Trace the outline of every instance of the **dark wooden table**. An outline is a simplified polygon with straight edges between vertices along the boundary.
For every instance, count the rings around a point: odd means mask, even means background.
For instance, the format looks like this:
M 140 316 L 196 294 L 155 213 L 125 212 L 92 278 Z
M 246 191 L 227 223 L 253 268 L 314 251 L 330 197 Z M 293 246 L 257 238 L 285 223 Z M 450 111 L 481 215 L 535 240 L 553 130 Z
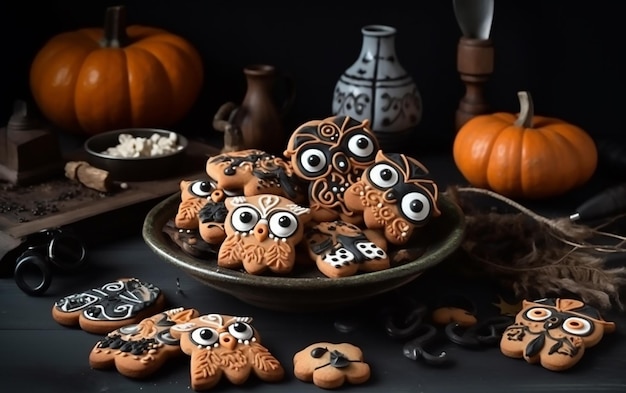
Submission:
M 253 377 L 242 387 L 223 381 L 212 391 L 247 392 L 319 392 L 320 388 L 299 381 L 293 375 L 293 354 L 317 341 L 349 342 L 361 347 L 372 370 L 371 380 L 363 385 L 342 389 L 369 392 L 574 392 L 626 392 L 626 314 L 616 311 L 607 312 L 605 319 L 616 322 L 617 331 L 605 337 L 598 345 L 587 350 L 580 362 L 568 371 L 553 372 L 519 359 L 506 358 L 497 347 L 467 348 L 448 342 L 441 345 L 453 362 L 450 367 L 440 368 L 403 357 L 402 348 L 405 341 L 391 338 L 385 331 L 377 309 L 391 298 L 384 295 L 362 304 L 323 313 L 285 313 L 261 309 L 205 286 L 160 259 L 148 248 L 141 236 L 142 217 L 160 198 L 77 223 L 81 235 L 89 237 L 88 262 L 82 271 L 55 275 L 51 287 L 42 297 L 31 297 L 20 291 L 10 276 L 0 278 L 0 380 L 6 392 L 139 392 L 143 391 L 176 392 L 190 391 L 189 358 L 183 357 L 169 363 L 147 380 L 134 380 L 122 376 L 114 370 L 92 370 L 88 362 L 89 352 L 101 336 L 61 326 L 52 319 L 51 312 L 54 301 L 65 295 L 92 288 L 116 278 L 133 276 L 160 286 L 170 306 L 196 307 L 201 312 L 252 316 L 265 345 L 287 370 L 283 382 L 273 384 L 263 383 Z M 493 311 L 493 303 L 498 301 L 498 295 L 484 282 L 449 276 L 442 269 L 434 268 L 397 292 L 420 301 L 446 291 L 466 294 L 473 299 L 480 310 Z M 454 184 L 462 180 L 448 157 L 421 157 L 434 176 L 443 183 Z M 558 204 L 550 203 L 539 207 L 554 214 L 567 213 L 594 190 L 576 192 Z M 338 321 L 353 321 L 353 329 L 345 334 L 335 327 Z M 115 234 L 116 228 L 125 230 Z

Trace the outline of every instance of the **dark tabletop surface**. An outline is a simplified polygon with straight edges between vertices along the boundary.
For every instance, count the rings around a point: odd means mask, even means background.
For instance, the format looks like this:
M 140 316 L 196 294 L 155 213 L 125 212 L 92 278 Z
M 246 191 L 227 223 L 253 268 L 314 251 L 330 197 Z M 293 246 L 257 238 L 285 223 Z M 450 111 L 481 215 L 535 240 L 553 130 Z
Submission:
M 617 324 L 616 332 L 606 335 L 600 343 L 586 351 L 580 362 L 567 371 L 555 372 L 502 355 L 496 345 L 474 349 L 443 341 L 431 351 L 445 350 L 452 363 L 447 367 L 437 367 L 403 357 L 402 349 L 406 340 L 393 339 L 385 332 L 380 310 L 400 297 L 430 302 L 437 296 L 448 293 L 464 294 L 473 300 L 480 315 L 494 314 L 498 294 L 489 283 L 455 276 L 439 266 L 427 272 L 405 287 L 361 304 L 321 313 L 288 313 L 261 309 L 205 286 L 157 257 L 146 245 L 141 234 L 142 217 L 159 201 L 151 201 L 117 212 L 112 212 L 75 225 L 88 244 L 88 264 L 80 271 L 55 274 L 51 286 L 43 296 L 31 297 L 20 291 L 10 275 L 0 278 L 0 381 L 3 391 L 46 392 L 136 392 L 146 391 L 175 392 L 190 391 L 189 360 L 185 356 L 170 362 L 147 380 L 135 380 L 122 376 L 114 370 L 93 370 L 88 363 L 89 351 L 102 336 L 59 325 L 52 319 L 51 310 L 55 300 L 66 295 L 95 287 L 120 277 L 136 277 L 161 287 L 170 306 L 193 307 L 203 313 L 219 313 L 253 317 L 263 343 L 285 368 L 286 376 L 282 382 L 269 384 L 252 377 L 241 387 L 223 381 L 210 391 L 307 392 L 321 391 L 318 387 L 300 381 L 293 376 L 293 354 L 316 341 L 349 342 L 360 347 L 372 371 L 371 379 L 361 386 L 345 386 L 339 390 L 406 392 L 626 392 L 626 316 L 624 312 L 606 311 L 604 318 Z M 585 188 L 569 194 L 566 198 L 530 206 L 547 214 L 566 214 L 605 183 L 595 179 Z M 425 156 L 420 158 L 439 182 L 449 184 L 462 182 L 449 157 Z M 347 333 L 337 328 L 338 323 L 351 327 Z M 125 229 L 114 233 L 112 228 Z

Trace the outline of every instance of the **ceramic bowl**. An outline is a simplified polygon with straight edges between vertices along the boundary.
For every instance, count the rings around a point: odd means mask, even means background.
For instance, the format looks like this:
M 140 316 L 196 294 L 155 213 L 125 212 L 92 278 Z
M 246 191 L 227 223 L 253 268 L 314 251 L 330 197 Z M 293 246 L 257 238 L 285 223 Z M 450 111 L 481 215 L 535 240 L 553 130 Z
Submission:
M 174 131 L 151 128 L 130 128 L 110 131 L 95 135 L 87 139 L 84 144 L 87 160 L 92 166 L 108 171 L 113 179 L 120 181 L 141 181 L 159 179 L 175 175 L 182 166 L 188 145 L 188 141 L 183 135 L 176 133 L 178 147 L 176 151 L 166 154 L 156 156 L 131 158 L 127 157 L 120 157 L 106 153 L 107 149 L 117 146 L 120 142 L 120 135 L 127 134 L 133 137 L 150 138 L 154 133 L 166 138 Z
M 247 303 L 266 309 L 293 312 L 321 311 L 343 307 L 398 288 L 416 279 L 426 270 L 441 262 L 460 246 L 465 230 L 465 220 L 460 208 L 445 196 L 440 196 L 440 209 L 443 215 L 431 221 L 422 233 L 404 249 L 410 255 L 420 255 L 415 258 L 382 271 L 363 273 L 348 277 L 336 278 L 328 278 L 322 275 L 313 264 L 308 264 L 286 277 L 263 275 L 252 275 L 242 271 L 218 267 L 215 259 L 200 259 L 185 252 L 169 238 L 163 229 L 170 220 L 174 218 L 180 201 L 180 192 L 164 200 L 151 209 L 145 218 L 142 230 L 143 238 L 151 250 L 163 260 L 179 268 L 192 277 L 212 288 L 229 294 Z

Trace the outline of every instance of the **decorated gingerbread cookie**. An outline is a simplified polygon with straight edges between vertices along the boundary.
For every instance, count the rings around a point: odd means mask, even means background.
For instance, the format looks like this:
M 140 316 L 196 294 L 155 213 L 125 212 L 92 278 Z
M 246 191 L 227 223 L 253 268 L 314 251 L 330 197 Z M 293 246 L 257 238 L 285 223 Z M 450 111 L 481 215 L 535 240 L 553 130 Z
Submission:
M 226 237 L 224 225 L 228 211 L 225 205 L 223 198 L 220 198 L 220 201 L 208 200 L 198 213 L 199 229 L 199 234 L 204 241 L 210 244 L 217 245 L 221 243 Z M 214 194 L 218 192 L 217 190 Z
M 601 340 L 605 333 L 612 333 L 615 329 L 615 323 L 604 321 L 598 310 L 578 300 L 557 298 L 546 298 L 541 300 L 531 301 L 524 300 L 522 310 L 515 316 L 515 322 L 504 331 L 500 344 L 501 352 L 508 357 L 517 358 L 523 358 L 529 363 L 539 363 L 547 369 L 554 371 L 561 371 L 571 368 L 581 359 L 586 349 L 595 345 Z
M 199 220 L 198 218 L 199 212 L 209 199 L 214 188 L 208 180 L 180 180 L 181 199 L 174 220 L 176 227 L 183 229 L 197 229 L 199 226 Z
M 385 246 L 372 240 L 356 225 L 337 220 L 332 222 L 323 222 L 313 226 L 306 231 L 305 236 L 306 245 L 310 256 L 315 262 L 319 270 L 325 275 L 332 278 L 350 276 L 355 274 L 359 271 L 369 272 L 383 270 L 390 267 L 390 259 L 385 250 Z
M 199 316 L 199 312 L 194 309 L 175 308 L 156 314 L 137 323 L 124 326 L 109 333 L 92 348 L 89 357 L 90 366 L 95 369 L 108 369 L 114 367 L 124 376 L 141 379 L 151 375 L 163 366 L 167 360 L 183 354 L 180 345 L 179 340 L 171 335 L 170 330 L 171 326 L 187 322 Z
M 59 324 L 67 326 L 80 326 L 81 329 L 91 333 L 104 334 L 129 324 L 136 323 L 163 310 L 165 299 L 159 288 L 149 283 L 141 281 L 135 278 L 124 278 L 104 284 L 100 287 L 66 296 L 57 301 L 52 308 L 52 316 Z
M 345 206 L 344 193 L 348 187 L 359 180 L 364 170 L 374 161 L 379 145 L 374 133 L 370 130 L 368 120 L 361 122 L 346 116 L 333 116 L 325 119 L 306 122 L 296 129 L 289 139 L 284 155 L 291 163 L 297 176 L 309 182 L 308 197 L 314 220 L 320 222 L 339 220 L 358 224 L 361 220 L 361 216 Z
M 196 391 L 208 390 L 215 386 L 223 377 L 235 385 L 243 385 L 252 374 L 266 382 L 276 382 L 284 379 L 284 368 L 276 358 L 261 343 L 260 337 L 257 331 L 252 325 L 252 318 L 215 314 L 207 314 L 193 319 L 188 322 L 175 325 L 170 329 L 172 335 L 179 339 L 182 351 L 191 357 L 190 372 L 192 389 Z
M 304 235 L 305 224 L 310 220 L 310 210 L 286 198 L 271 193 L 248 197 L 231 197 L 226 199 L 225 203 L 228 210 L 225 225 L 226 238 L 220 246 L 217 262 L 218 266 L 233 269 L 244 268 L 249 274 L 261 274 L 267 270 L 279 274 L 287 274 L 292 270 L 297 252 L 296 246 L 302 239 Z
M 293 359 L 295 376 L 299 379 L 306 382 L 313 382 L 316 386 L 326 389 L 333 389 L 341 387 L 344 383 L 355 384 L 361 384 L 369 380 L 370 376 L 370 366 L 365 362 L 361 349 L 349 343 L 338 343 L 321 342 L 312 344 L 296 353 Z
M 206 163 L 206 172 L 217 192 L 211 198 L 217 203 L 226 197 L 235 196 L 252 196 L 262 194 L 273 194 L 280 195 L 295 201 L 304 201 L 305 193 L 300 179 L 294 175 L 293 170 L 290 163 L 281 158 L 257 149 L 242 150 L 224 153 L 210 157 Z
M 395 245 L 405 244 L 410 238 L 415 229 L 426 225 L 432 217 L 438 217 L 441 213 L 437 206 L 438 196 L 438 188 L 436 183 L 428 177 L 428 171 L 419 161 L 403 154 L 391 153 L 384 153 L 378 150 L 374 163 L 365 170 L 361 179 L 350 186 L 345 193 L 345 203 L 347 208 L 362 214 L 365 224 L 369 229 L 382 229 L 388 241 Z

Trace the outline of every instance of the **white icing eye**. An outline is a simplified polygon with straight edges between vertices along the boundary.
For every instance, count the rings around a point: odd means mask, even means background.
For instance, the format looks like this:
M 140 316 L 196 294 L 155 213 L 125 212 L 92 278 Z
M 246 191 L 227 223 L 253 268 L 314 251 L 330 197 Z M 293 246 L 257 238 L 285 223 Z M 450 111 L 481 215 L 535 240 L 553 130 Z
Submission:
M 244 322 L 236 322 L 228 326 L 228 332 L 234 337 L 239 340 L 247 340 L 251 339 L 254 335 L 254 331 L 252 327 L 248 324 Z
M 417 192 L 412 192 L 403 196 L 401 202 L 401 209 L 404 215 L 409 219 L 416 222 L 421 222 L 425 220 L 430 216 L 431 210 L 431 203 L 429 198 L 424 194 Z
M 206 327 L 202 327 L 192 331 L 190 337 L 191 341 L 197 345 L 207 346 L 211 346 L 215 344 L 219 340 L 219 336 L 218 332 L 214 329 Z
M 371 155 L 374 151 L 374 144 L 370 137 L 363 134 L 356 134 L 358 135 L 351 136 L 348 142 L 348 148 L 350 152 L 358 157 L 367 157 Z
M 285 238 L 290 236 L 297 230 L 298 226 L 298 221 L 295 215 L 289 212 L 276 212 L 270 217 L 269 222 L 269 226 L 270 232 L 276 236 L 281 238 Z
M 209 196 L 213 190 L 215 188 L 213 188 L 211 183 L 207 181 L 196 181 L 191 184 L 189 188 L 190 192 L 196 196 L 201 198 L 205 198 Z
M 303 151 L 300 157 L 300 163 L 302 168 L 307 172 L 312 175 L 319 173 L 325 170 L 327 166 L 327 160 L 325 155 L 323 151 L 319 149 L 315 148 L 311 148 Z
M 223 191 L 225 195 L 230 197 L 231 196 L 237 196 L 241 195 L 241 193 L 233 190 L 223 189 Z
M 368 175 L 371 182 L 376 186 L 382 188 L 387 188 L 391 187 L 397 183 L 399 179 L 398 172 L 394 168 L 389 165 L 385 164 L 375 164 L 370 170 Z
M 579 317 L 568 317 L 564 322 L 562 326 L 565 331 L 571 334 L 578 335 L 580 336 L 589 334 L 592 331 L 593 327 L 590 321 L 586 319 Z
M 236 209 L 232 214 L 231 223 L 234 229 L 240 232 L 248 232 L 253 229 L 259 220 L 260 216 L 258 212 L 254 209 L 250 207 L 243 206 Z
M 543 321 L 547 319 L 552 315 L 552 311 L 546 308 L 538 307 L 534 307 L 536 308 L 532 308 L 526 312 L 526 316 L 529 320 L 536 321 Z

